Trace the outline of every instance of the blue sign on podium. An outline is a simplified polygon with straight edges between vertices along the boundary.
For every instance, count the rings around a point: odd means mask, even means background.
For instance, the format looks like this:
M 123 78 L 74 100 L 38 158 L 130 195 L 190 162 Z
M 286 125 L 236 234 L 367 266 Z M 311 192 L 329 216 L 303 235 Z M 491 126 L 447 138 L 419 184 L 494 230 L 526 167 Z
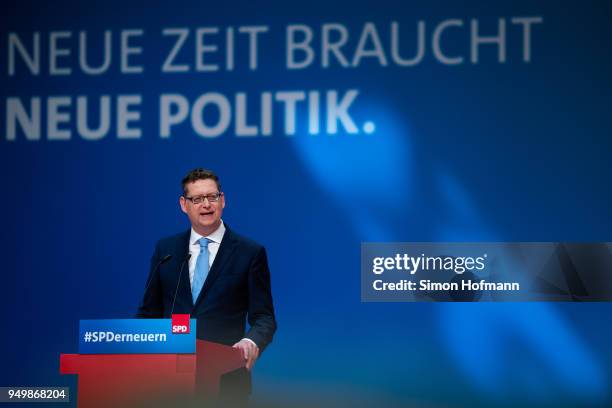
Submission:
M 173 333 L 171 319 L 105 319 L 101 320 L 81 320 L 79 332 L 79 354 L 173 354 L 177 353 L 185 354 L 196 353 L 196 319 L 190 319 L 190 329 L 188 333 Z

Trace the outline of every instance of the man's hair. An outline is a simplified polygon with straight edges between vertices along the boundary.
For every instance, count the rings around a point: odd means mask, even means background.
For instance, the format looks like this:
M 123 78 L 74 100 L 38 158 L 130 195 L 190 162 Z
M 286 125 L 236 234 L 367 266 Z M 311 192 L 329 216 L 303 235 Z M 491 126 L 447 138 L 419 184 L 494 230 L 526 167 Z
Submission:
M 187 194 L 187 184 L 196 182 L 198 180 L 212 179 L 216 184 L 219 192 L 221 192 L 221 185 L 219 181 L 219 178 L 213 171 L 201 168 L 197 168 L 192 170 L 182 179 L 182 183 L 183 195 L 186 196 Z

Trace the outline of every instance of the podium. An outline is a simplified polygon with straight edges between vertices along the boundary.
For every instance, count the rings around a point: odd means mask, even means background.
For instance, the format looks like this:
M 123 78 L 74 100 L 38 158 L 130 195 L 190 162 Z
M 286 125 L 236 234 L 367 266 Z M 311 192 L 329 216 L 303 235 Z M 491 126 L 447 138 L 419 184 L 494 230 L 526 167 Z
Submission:
M 195 353 L 130 353 L 106 354 L 100 353 L 82 354 L 60 354 L 60 374 L 78 374 L 78 384 L 77 403 L 79 408 L 94 408 L 148 406 L 155 401 L 188 401 L 194 398 L 201 400 L 213 400 L 218 397 L 221 378 L 224 374 L 246 366 L 240 351 L 229 346 L 201 340 L 196 340 L 194 335 Z

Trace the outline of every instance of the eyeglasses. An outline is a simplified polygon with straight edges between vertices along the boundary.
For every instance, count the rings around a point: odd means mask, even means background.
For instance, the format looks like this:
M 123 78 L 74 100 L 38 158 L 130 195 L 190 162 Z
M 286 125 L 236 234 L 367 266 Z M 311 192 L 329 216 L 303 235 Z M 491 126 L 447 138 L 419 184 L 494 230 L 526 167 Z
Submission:
M 222 192 L 216 192 L 218 193 L 211 194 L 192 197 L 184 196 L 185 199 L 190 201 L 194 204 L 199 204 L 204 202 L 204 200 L 208 200 L 209 203 L 213 203 L 218 202 L 220 198 L 223 194 Z

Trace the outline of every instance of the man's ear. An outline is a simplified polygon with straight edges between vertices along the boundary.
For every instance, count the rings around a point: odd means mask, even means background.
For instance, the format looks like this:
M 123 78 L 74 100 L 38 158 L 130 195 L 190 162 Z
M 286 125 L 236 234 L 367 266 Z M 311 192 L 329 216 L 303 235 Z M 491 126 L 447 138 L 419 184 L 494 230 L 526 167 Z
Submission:
M 187 213 L 187 204 L 186 199 L 182 196 L 180 196 L 179 201 L 180 206 L 182 211 L 185 213 Z

